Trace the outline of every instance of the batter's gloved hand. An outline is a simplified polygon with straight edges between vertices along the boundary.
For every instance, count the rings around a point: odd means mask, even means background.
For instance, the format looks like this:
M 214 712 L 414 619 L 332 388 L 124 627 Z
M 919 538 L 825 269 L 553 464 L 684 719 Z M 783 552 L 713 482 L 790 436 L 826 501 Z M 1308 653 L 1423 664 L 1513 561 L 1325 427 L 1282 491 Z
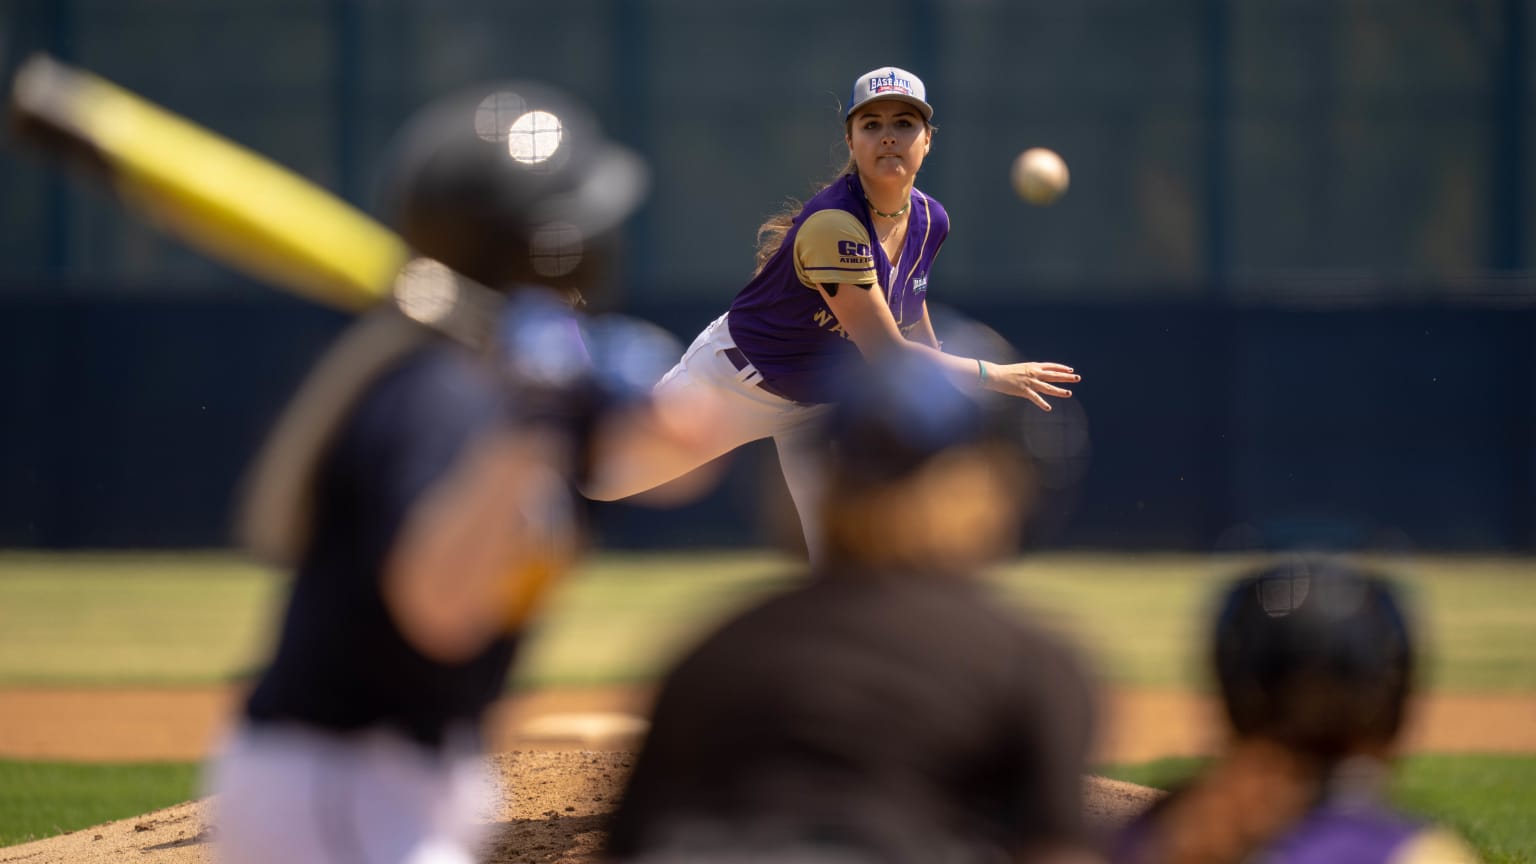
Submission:
M 533 289 L 517 292 L 507 303 L 499 329 L 499 360 L 513 389 L 518 423 L 548 426 L 567 437 L 572 446 L 571 478 L 578 483 L 584 481 L 590 464 L 590 445 L 596 427 L 606 417 L 651 399 L 651 389 L 682 351 L 682 346 L 671 334 L 654 324 L 621 315 L 584 316 L 556 293 Z

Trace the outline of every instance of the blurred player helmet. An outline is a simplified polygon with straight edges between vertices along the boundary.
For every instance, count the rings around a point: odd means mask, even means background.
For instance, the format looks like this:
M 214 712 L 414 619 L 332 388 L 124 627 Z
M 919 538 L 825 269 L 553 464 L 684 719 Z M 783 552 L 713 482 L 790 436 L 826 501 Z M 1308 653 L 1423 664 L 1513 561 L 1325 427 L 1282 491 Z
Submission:
M 1365 748 L 1390 744 L 1401 728 L 1414 676 L 1414 645 L 1404 611 L 1387 580 L 1338 563 L 1299 560 L 1255 572 L 1233 584 L 1221 599 L 1212 643 L 1215 672 L 1232 728 L 1241 736 L 1263 737 L 1324 759 L 1336 759 Z
M 957 389 L 936 362 L 900 351 L 900 356 L 888 358 L 881 364 L 856 363 L 838 381 L 838 398 L 827 418 L 827 433 L 832 446 L 833 474 L 844 484 L 871 485 L 899 479 L 940 453 L 958 447 L 980 443 L 988 429 L 982 405 Z
M 606 139 L 589 109 L 568 95 L 543 83 L 511 81 L 483 84 L 430 104 L 407 121 L 392 146 L 382 178 L 380 197 L 382 216 L 417 251 L 488 287 L 504 290 L 521 285 L 536 284 L 590 295 L 603 280 L 618 227 L 638 206 L 648 188 L 649 172 L 638 155 Z
M 990 405 L 959 391 L 935 360 L 898 351 L 877 364 L 857 362 L 839 384 L 839 397 L 827 415 L 828 462 L 823 472 L 827 480 L 821 524 L 827 561 L 864 569 L 963 573 L 1012 549 L 1033 499 L 1033 478 L 1019 442 L 1006 435 Z

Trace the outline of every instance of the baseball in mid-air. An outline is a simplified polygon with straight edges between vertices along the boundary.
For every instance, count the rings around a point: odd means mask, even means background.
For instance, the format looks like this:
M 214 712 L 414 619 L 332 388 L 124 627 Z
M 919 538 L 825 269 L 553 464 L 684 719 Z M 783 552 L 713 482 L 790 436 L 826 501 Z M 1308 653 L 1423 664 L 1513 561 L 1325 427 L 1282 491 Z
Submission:
M 1015 158 L 1011 171 L 1011 180 L 1016 193 L 1027 202 L 1037 206 L 1047 206 L 1059 199 L 1067 190 L 1070 179 L 1068 167 L 1062 158 L 1052 150 L 1040 147 L 1026 149 Z

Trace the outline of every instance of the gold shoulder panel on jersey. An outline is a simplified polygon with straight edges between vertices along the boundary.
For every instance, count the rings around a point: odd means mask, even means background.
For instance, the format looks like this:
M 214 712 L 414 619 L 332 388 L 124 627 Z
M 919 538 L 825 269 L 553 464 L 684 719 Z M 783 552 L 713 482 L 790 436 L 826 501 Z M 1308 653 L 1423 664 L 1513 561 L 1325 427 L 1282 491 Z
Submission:
M 877 278 L 869 234 L 858 218 L 844 210 L 830 209 L 811 214 L 802 224 L 795 238 L 794 253 L 797 275 L 803 284 L 812 288 L 820 284 L 875 284 Z

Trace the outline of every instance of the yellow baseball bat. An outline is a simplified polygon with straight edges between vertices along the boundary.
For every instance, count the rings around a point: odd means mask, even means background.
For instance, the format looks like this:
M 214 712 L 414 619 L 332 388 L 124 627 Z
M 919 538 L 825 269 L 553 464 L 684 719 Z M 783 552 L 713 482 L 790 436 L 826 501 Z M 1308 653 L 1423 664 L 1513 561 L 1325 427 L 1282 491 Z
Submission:
M 394 278 L 409 256 L 407 246 L 399 236 L 322 188 L 267 159 L 103 79 L 41 54 L 26 60 L 15 75 L 10 102 L 13 128 L 18 137 L 105 174 L 123 204 L 198 250 L 241 271 L 331 306 L 357 312 L 389 297 Z

